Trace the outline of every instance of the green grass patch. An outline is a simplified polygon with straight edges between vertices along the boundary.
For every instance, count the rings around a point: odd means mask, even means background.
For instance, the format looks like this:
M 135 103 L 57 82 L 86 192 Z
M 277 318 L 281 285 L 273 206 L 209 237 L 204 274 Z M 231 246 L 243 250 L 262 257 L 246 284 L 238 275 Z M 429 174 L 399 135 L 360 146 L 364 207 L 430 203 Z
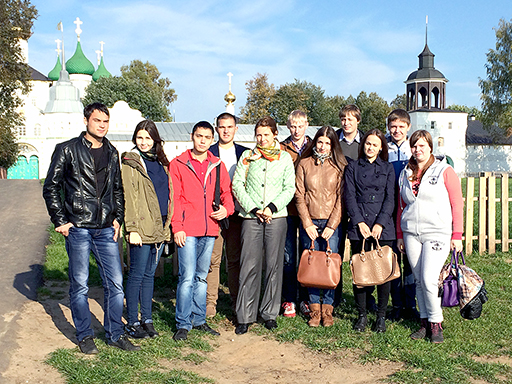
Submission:
M 342 358 L 349 352 L 358 355 L 361 364 L 385 360 L 404 364 L 403 369 L 387 378 L 389 382 L 409 384 L 426 383 L 471 383 L 477 381 L 493 383 L 512 383 L 512 369 L 509 365 L 496 363 L 495 358 L 502 356 L 512 358 L 512 283 L 512 253 L 498 253 L 491 255 L 470 255 L 466 258 L 469 266 L 473 268 L 484 278 L 489 295 L 489 302 L 485 304 L 481 318 L 473 321 L 463 320 L 457 308 L 445 308 L 444 334 L 446 342 L 435 345 L 426 340 L 412 341 L 408 335 L 419 328 L 417 324 L 407 321 L 395 323 L 387 322 L 387 333 L 375 334 L 369 329 L 375 320 L 375 315 L 369 315 L 370 323 L 367 332 L 357 333 L 351 329 L 357 317 L 352 291 L 350 271 L 347 263 L 343 266 L 344 297 L 346 301 L 335 310 L 335 325 L 331 327 L 310 328 L 305 319 L 300 316 L 293 318 L 278 317 L 278 330 L 268 331 L 260 324 L 251 327 L 251 332 L 274 338 L 281 342 L 301 342 L 309 349 Z M 164 277 L 155 279 L 154 323 L 161 336 L 157 338 L 140 341 L 141 351 L 129 353 L 106 346 L 104 341 L 96 340 L 100 353 L 93 357 L 81 355 L 77 348 L 54 351 L 47 362 L 57 368 L 69 383 L 201 383 L 213 381 L 188 372 L 163 368 L 161 359 L 190 361 L 198 365 L 205 361 L 208 353 L 214 350 L 214 338 L 201 332 L 191 331 L 187 342 L 176 342 L 171 339 L 175 328 L 173 291 L 176 286 L 176 277 L 172 275 L 171 264 L 167 263 Z M 54 275 L 60 280 L 67 279 L 67 257 L 61 236 L 51 231 L 51 243 L 45 270 L 45 280 Z M 218 313 L 211 323 L 220 325 L 233 315 L 230 308 L 229 294 L 219 296 Z M 91 284 L 99 284 L 99 278 L 91 280 Z M 39 292 L 43 296 L 49 292 L 43 289 Z M 223 273 L 222 282 L 227 279 Z M 51 284 L 63 284 L 55 281 Z

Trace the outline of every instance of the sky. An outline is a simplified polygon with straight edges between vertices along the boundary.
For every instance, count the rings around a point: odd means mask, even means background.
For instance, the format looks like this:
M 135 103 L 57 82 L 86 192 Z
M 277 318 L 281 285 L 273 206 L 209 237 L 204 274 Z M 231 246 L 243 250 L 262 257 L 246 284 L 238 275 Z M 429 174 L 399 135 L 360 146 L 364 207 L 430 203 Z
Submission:
M 473 0 L 387 1 L 335 1 L 263 0 L 243 1 L 191 0 L 187 1 L 75 0 L 32 0 L 39 13 L 29 43 L 29 65 L 47 75 L 56 63 L 56 39 L 61 39 L 61 32 L 56 29 L 59 21 L 63 22 L 66 60 L 74 54 L 77 40 L 74 21 L 78 16 L 82 22 L 81 44 L 86 56 L 97 67 L 96 50 L 100 49 L 100 41 L 104 42 L 104 60 L 106 68 L 114 75 L 120 75 L 120 67 L 136 59 L 155 64 L 163 75 L 170 79 L 178 99 L 169 109 L 178 122 L 213 121 L 214 117 L 225 110 L 224 96 L 228 91 L 228 73 L 232 72 L 232 91 L 236 96 L 235 106 L 237 115 L 247 98 L 245 83 L 259 73 L 265 73 L 276 87 L 299 80 L 310 82 L 325 89 L 325 95 L 356 96 L 362 91 L 375 92 L 390 103 L 398 94 L 405 93 L 405 79 L 418 68 L 418 55 L 425 46 L 425 21 L 428 14 L 428 46 L 435 55 L 435 66 L 449 81 L 447 85 L 447 104 L 481 105 L 479 79 L 486 77 L 486 54 L 496 43 L 495 31 L 500 19 L 512 20 L 512 4 L 511 0 L 477 1 Z

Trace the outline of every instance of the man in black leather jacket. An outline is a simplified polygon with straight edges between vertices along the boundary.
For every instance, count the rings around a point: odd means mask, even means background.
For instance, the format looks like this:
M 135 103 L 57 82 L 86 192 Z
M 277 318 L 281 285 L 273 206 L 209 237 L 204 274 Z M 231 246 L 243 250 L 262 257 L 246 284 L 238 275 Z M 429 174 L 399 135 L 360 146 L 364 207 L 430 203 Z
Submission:
M 94 103 L 84 107 L 84 121 L 87 129 L 78 137 L 57 145 L 53 154 L 49 170 L 44 185 L 43 194 L 51 220 L 55 226 L 55 230 L 66 237 L 66 249 L 69 257 L 70 305 L 80 349 L 83 353 L 90 354 L 99 353 L 94 343 L 88 299 L 89 257 L 91 250 L 96 259 L 104 287 L 104 326 L 109 345 L 126 350 L 141 349 L 133 345 L 125 336 L 122 319 L 124 293 L 122 282 L 122 270 L 117 241 L 124 214 L 124 200 L 118 152 L 105 137 L 109 126 L 109 110 L 104 104 Z

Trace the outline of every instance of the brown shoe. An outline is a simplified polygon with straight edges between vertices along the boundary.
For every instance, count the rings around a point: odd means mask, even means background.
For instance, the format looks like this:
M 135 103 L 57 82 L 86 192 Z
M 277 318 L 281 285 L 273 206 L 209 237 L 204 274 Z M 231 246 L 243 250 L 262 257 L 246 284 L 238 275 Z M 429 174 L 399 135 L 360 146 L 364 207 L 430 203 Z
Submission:
M 321 305 L 319 304 L 310 304 L 310 311 L 311 309 L 310 317 L 311 317 L 308 323 L 309 327 L 319 327 L 321 319 Z
M 324 327 L 328 327 L 333 326 L 334 323 L 333 318 L 333 307 L 332 305 L 322 304 L 321 309 L 321 311 L 322 323 Z

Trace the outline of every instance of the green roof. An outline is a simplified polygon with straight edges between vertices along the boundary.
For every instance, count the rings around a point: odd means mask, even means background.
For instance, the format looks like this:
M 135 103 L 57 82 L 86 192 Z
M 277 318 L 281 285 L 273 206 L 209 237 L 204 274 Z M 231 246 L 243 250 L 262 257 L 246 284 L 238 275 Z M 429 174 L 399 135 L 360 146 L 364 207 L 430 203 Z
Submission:
M 93 73 L 92 78 L 95 82 L 96 81 L 101 77 L 112 77 L 111 73 L 106 69 L 105 64 L 104 66 L 103 55 L 101 58 L 100 64 L 97 70 Z
M 76 50 L 74 54 L 66 63 L 66 68 L 69 74 L 85 74 L 92 75 L 95 71 L 94 65 L 87 59 L 82 50 L 80 41 L 78 40 Z
M 51 80 L 56 81 L 59 79 L 60 72 L 62 69 L 62 65 L 60 60 L 60 56 L 58 56 L 58 59 L 54 67 L 48 74 L 48 76 Z

